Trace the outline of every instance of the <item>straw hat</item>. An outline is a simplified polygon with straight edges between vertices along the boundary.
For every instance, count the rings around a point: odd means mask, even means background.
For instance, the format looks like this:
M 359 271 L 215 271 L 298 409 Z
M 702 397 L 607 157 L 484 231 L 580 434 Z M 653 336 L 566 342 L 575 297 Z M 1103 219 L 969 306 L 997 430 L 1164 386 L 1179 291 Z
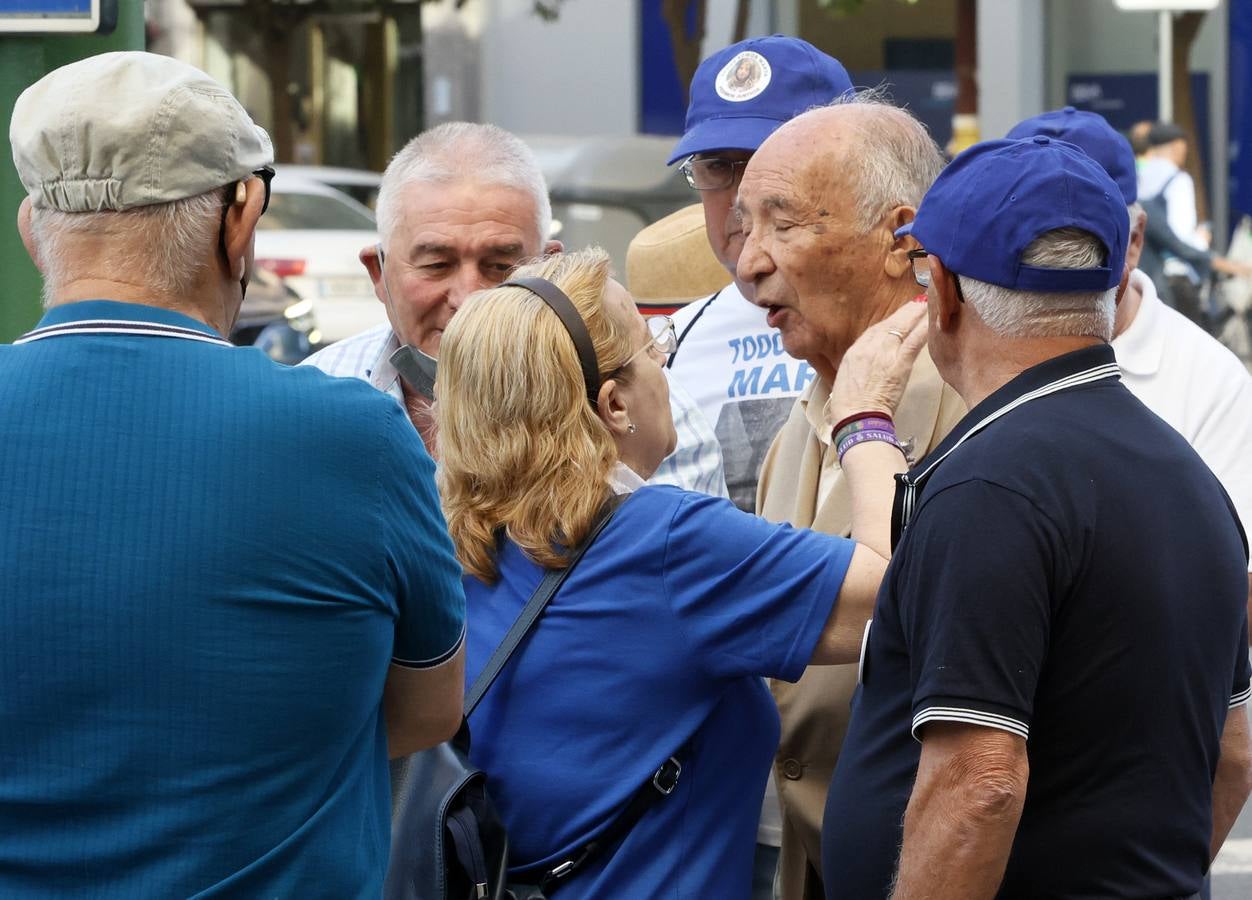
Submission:
M 679 210 L 646 227 L 637 234 L 628 247 L 626 259 L 626 274 L 627 286 L 639 306 L 654 307 L 678 307 L 722 289 L 730 283 L 731 275 L 718 261 L 710 248 L 705 229 L 702 205 L 697 203 Z

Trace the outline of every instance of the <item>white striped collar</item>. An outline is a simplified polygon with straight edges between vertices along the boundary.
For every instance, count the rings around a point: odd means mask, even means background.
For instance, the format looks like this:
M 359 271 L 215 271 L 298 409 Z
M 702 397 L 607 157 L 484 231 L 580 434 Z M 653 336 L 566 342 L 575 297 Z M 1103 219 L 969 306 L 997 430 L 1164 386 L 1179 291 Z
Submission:
M 892 546 L 893 550 L 914 514 L 921 488 L 941 463 L 968 440 L 1000 418 L 1029 402 L 1056 393 L 1109 378 L 1120 378 L 1120 369 L 1109 346 L 1101 345 L 1069 353 L 1030 369 L 997 391 L 968 414 L 923 463 L 922 467 L 896 476 L 897 487 L 892 516 Z
M 13 344 L 23 344 L 60 336 L 91 334 L 97 335 L 108 334 L 173 338 L 228 346 L 233 346 L 230 342 L 218 336 L 193 328 L 163 323 L 118 319 L 89 319 L 39 327 L 14 340 Z

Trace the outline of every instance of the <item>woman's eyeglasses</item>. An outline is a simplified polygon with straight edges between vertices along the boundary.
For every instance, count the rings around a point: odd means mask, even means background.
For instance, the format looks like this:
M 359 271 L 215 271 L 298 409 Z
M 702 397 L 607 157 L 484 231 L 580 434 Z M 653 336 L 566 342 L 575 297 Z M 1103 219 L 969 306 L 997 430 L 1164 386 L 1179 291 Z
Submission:
M 650 340 L 629 357 L 616 371 L 621 371 L 646 352 L 654 350 L 662 357 L 661 362 L 677 349 L 677 337 L 673 321 L 668 315 L 654 315 L 644 319 L 650 335 Z

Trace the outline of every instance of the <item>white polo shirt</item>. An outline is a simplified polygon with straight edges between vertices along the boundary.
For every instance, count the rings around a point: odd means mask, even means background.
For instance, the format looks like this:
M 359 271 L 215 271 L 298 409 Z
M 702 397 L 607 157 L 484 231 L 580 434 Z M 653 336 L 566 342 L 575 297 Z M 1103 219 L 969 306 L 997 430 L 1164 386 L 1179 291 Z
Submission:
M 1130 283 L 1143 294 L 1141 304 L 1130 326 L 1112 341 L 1124 383 L 1142 402 L 1184 436 L 1219 479 L 1232 500 L 1246 530 L 1252 527 L 1252 379 L 1243 363 L 1221 343 L 1159 299 L 1155 286 L 1142 271 L 1134 270 Z

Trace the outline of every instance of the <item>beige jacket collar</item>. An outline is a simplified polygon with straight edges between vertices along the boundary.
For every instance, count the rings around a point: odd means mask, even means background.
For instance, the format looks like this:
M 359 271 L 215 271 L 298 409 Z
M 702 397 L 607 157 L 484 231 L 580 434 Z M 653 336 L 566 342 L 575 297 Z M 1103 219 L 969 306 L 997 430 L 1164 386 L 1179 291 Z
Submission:
M 785 513 L 767 501 L 761 511 L 766 517 L 777 521 L 786 520 L 799 527 L 808 527 L 832 534 L 848 534 L 851 522 L 851 500 L 848 484 L 840 472 L 821 508 L 817 510 L 818 486 L 824 466 L 838 467 L 837 457 L 829 442 L 830 438 L 822 412 L 831 388 L 816 378 L 798 400 L 804 418 L 810 427 L 800 458 L 793 508 Z M 911 468 L 943 435 L 936 435 L 945 386 L 927 352 L 923 350 L 917 361 L 894 419 L 897 434 Z

